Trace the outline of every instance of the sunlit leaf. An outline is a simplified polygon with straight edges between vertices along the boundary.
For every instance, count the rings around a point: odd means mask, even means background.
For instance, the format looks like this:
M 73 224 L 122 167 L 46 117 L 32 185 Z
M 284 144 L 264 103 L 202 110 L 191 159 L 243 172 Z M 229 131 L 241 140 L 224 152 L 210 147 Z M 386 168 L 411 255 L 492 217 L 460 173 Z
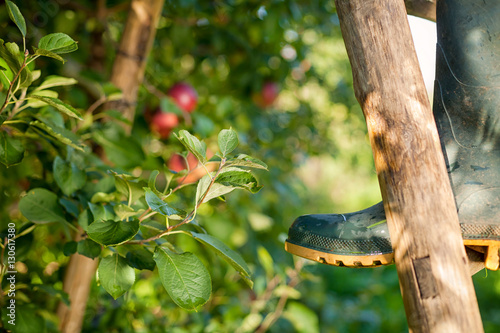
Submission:
M 81 120 L 83 120 L 83 119 L 80 113 L 74 108 L 70 105 L 65 103 L 57 98 L 50 97 L 38 95 L 34 94 L 36 95 L 31 95 L 26 98 L 31 99 L 36 99 L 41 101 L 49 105 L 50 105 L 59 111 L 71 117 Z
M 218 137 L 218 143 L 220 151 L 223 157 L 230 153 L 238 146 L 239 142 L 237 132 L 232 129 L 224 129 L 219 132 Z
M 48 89 L 53 87 L 62 86 L 67 86 L 75 84 L 79 82 L 76 79 L 72 78 L 64 77 L 55 75 L 51 75 L 51 76 L 46 77 L 44 81 L 34 90 L 37 91 Z
M 144 212 L 144 209 L 140 209 L 136 211 L 135 209 L 124 204 L 118 204 L 113 207 L 114 211 L 120 220 L 125 220 L 133 216 L 135 216 Z
M 228 193 L 236 189 L 235 187 L 230 186 L 226 186 L 219 183 L 215 183 L 210 187 L 211 182 L 212 178 L 216 173 L 211 173 L 210 175 L 206 175 L 198 182 L 196 196 L 196 200 L 197 204 L 201 199 L 203 203 L 207 202 L 212 199 L 219 197 Z M 207 192 L 208 189 L 208 194 Z
M 44 49 L 38 48 L 34 48 L 34 53 L 35 55 L 49 57 L 60 61 L 63 63 L 65 63 L 65 59 L 63 58 L 59 55 L 55 53 Z
M 182 308 L 190 310 L 195 310 L 200 306 L 206 303 L 210 297 L 211 291 L 211 279 L 208 271 L 201 261 L 193 254 L 188 252 L 180 254 L 175 253 L 165 248 L 157 247 L 155 251 L 154 258 L 158 268 L 161 282 L 174 302 Z
M 75 51 L 78 49 L 78 45 L 72 38 L 67 35 L 63 33 L 52 33 L 41 38 L 38 45 L 39 49 L 50 51 L 56 54 L 63 54 Z
M 181 219 L 185 217 L 185 212 L 172 207 L 165 202 L 159 197 L 149 188 L 144 188 L 145 192 L 145 198 L 148 205 L 152 210 L 162 215 L 167 216 L 172 219 Z
M 99 280 L 104 289 L 115 299 L 121 296 L 132 287 L 135 281 L 135 272 L 133 268 L 129 266 L 124 258 L 116 253 L 101 259 L 98 269 L 98 274 Z
M 25 107 L 38 108 L 44 107 L 48 104 L 43 101 L 36 99 L 29 99 L 25 105 L 24 104 Z M 38 90 L 36 92 L 38 96 L 41 96 L 53 98 L 57 98 L 59 94 L 55 91 L 49 90 Z
M 175 134 L 178 139 L 198 160 L 202 162 L 202 163 L 206 161 L 206 153 L 207 147 L 205 143 L 189 133 L 189 132 L 185 130 L 181 130 L 178 134 Z
M 191 232 L 194 238 L 203 244 L 207 246 L 213 250 L 234 268 L 238 271 L 246 283 L 251 287 L 253 286 L 253 282 L 250 278 L 250 271 L 246 263 L 239 253 L 229 248 L 228 246 L 218 239 L 210 235 L 201 233 Z
M 268 166 L 262 161 L 256 158 L 254 158 L 245 154 L 241 154 L 236 157 L 236 158 L 229 160 L 226 162 L 226 166 L 236 166 L 254 168 L 259 169 L 268 170 Z
M 117 191 L 121 193 L 126 196 L 127 200 L 131 203 L 135 203 L 139 198 L 143 197 L 145 192 L 143 188 L 145 184 L 145 182 L 139 178 L 135 177 L 125 174 L 119 174 L 113 171 L 111 171 L 115 179 L 115 184 Z
M 60 142 L 64 144 L 72 147 L 83 152 L 83 148 L 81 144 L 77 135 L 70 131 L 64 128 L 51 124 L 45 123 L 37 120 L 31 122 L 30 125 L 36 132 L 46 137 L 55 139 Z

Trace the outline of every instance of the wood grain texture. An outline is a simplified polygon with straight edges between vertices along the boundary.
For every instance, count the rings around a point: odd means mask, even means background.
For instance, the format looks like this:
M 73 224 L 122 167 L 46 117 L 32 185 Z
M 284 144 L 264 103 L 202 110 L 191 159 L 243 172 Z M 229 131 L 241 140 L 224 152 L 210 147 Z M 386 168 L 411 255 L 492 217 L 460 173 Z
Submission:
M 408 15 L 411 15 L 423 18 L 432 21 L 436 22 L 436 6 L 437 0 L 405 0 L 405 3 Z
M 107 107 L 119 110 L 123 113 L 124 117 L 132 123 L 134 117 L 136 105 L 138 88 L 143 81 L 147 57 L 151 51 L 152 44 L 155 36 L 157 23 L 161 15 L 161 11 L 165 0 L 132 0 L 130 7 L 129 13 L 125 27 L 113 66 L 110 81 L 123 91 L 123 98 L 118 101 L 110 103 Z
M 63 285 L 64 292 L 68 293 L 69 299 L 71 303 L 69 307 L 61 302 L 58 308 L 57 313 L 59 320 L 59 329 L 61 333 L 76 333 L 81 332 L 84 317 L 92 280 L 94 278 L 98 263 L 97 259 L 93 260 L 84 256 L 75 253 L 71 258 L 66 270 Z
M 403 1 L 387 0 L 335 0 L 342 32 L 353 71 L 355 93 L 365 115 L 379 180 L 388 224 L 395 253 L 395 259 L 410 332 L 483 332 L 482 324 L 468 267 L 453 196 L 447 173 L 436 127 L 415 52 Z

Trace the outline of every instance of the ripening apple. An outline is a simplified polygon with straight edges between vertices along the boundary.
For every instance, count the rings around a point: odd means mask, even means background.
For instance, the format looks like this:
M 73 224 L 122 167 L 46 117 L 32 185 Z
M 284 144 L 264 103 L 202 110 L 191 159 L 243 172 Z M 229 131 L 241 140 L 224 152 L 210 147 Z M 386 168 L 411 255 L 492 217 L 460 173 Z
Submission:
M 207 162 L 204 168 L 201 164 L 200 165 L 197 159 L 192 153 L 188 153 L 187 158 L 189 166 L 189 173 L 183 176 L 178 179 L 179 184 L 189 184 L 193 183 L 197 181 L 207 174 L 207 170 L 210 172 L 217 170 L 219 162 Z M 169 159 L 168 164 L 168 168 L 173 171 L 178 172 L 188 168 L 186 166 L 185 160 L 181 155 L 175 154 Z M 214 154 L 210 149 L 207 149 L 206 155 L 209 160 Z
M 181 170 L 187 169 L 186 161 L 183 156 L 182 156 L 178 154 L 173 154 L 170 158 L 168 162 L 168 168 L 173 171 L 178 172 L 183 171 Z M 198 164 L 198 160 L 192 153 L 188 153 L 187 158 L 188 163 L 189 167 L 189 170 L 192 170 L 196 168 Z
M 161 112 L 159 109 L 153 116 L 151 120 L 151 130 L 156 133 L 159 134 L 160 138 L 165 139 L 169 137 L 171 130 L 175 128 L 179 123 L 178 117 L 175 113 L 167 112 Z
M 270 106 L 274 104 L 275 101 L 279 94 L 280 89 L 278 84 L 275 82 L 265 82 L 262 87 L 260 93 L 254 95 L 253 98 L 254 102 L 260 107 L 265 108 Z
M 180 82 L 173 85 L 168 92 L 168 96 L 170 96 L 176 103 L 179 108 L 184 111 L 190 113 L 196 108 L 198 99 L 198 95 L 196 90 L 190 85 L 184 82 Z

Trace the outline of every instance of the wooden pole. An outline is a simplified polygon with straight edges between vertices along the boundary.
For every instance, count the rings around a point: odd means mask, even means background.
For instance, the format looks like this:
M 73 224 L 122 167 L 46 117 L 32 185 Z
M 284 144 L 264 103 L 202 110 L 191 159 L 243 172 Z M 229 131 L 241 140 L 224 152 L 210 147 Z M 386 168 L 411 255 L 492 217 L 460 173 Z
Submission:
M 164 0 L 132 0 L 125 28 L 113 67 L 111 80 L 123 93 L 123 99 L 110 106 L 122 112 L 127 119 L 133 122 L 138 89 L 143 80 L 147 56 L 151 50 L 156 31 L 156 27 L 162 11 Z M 69 294 L 70 306 L 60 303 L 57 313 L 60 321 L 59 328 L 62 333 L 77 333 L 81 331 L 82 325 L 91 284 L 97 268 L 98 260 L 93 260 L 78 254 L 73 254 L 66 269 L 64 284 L 64 291 Z M 132 129 L 128 126 L 127 130 Z
M 362 107 L 366 119 L 390 234 L 395 253 L 395 259 L 410 332 L 483 332 L 482 325 L 474 290 L 467 265 L 467 259 L 462 241 L 458 218 L 435 123 L 414 48 L 403 1 L 391 0 L 335 0 L 342 32 L 353 71 L 355 94 Z
M 122 112 L 125 118 L 132 123 L 135 113 L 138 89 L 143 80 L 147 57 L 150 53 L 156 30 L 156 27 L 164 4 L 164 0 L 132 0 L 129 12 L 129 14 L 113 66 L 112 73 L 110 81 L 123 91 L 123 99 L 111 103 L 107 107 L 116 109 Z M 126 129 L 130 132 L 130 126 Z
M 94 278 L 98 263 L 98 259 L 91 259 L 79 254 L 73 254 L 66 269 L 63 284 L 63 290 L 68 294 L 71 304 L 68 306 L 61 302 L 57 310 L 57 314 L 59 319 L 59 328 L 62 333 L 74 333 L 81 332 L 82 325 L 92 280 Z M 74 241 L 79 241 L 81 238 L 79 234 Z
M 436 21 L 436 4 L 437 0 L 405 0 L 406 9 L 408 14 L 433 21 Z

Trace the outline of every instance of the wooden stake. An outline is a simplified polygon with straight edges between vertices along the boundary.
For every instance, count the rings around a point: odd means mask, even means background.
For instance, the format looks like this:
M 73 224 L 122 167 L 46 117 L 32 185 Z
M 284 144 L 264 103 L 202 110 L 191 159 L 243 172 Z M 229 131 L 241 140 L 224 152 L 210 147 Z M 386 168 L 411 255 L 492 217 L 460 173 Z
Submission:
M 430 20 L 436 22 L 436 0 L 405 0 L 405 3 L 408 15 L 411 15 L 419 17 Z
M 138 89 L 143 80 L 147 57 L 150 53 L 156 30 L 156 27 L 164 4 L 164 0 L 133 0 L 130 7 L 129 14 L 117 54 L 115 60 L 110 81 L 123 91 L 123 99 L 112 103 L 107 106 L 121 111 L 126 119 L 132 123 L 134 118 Z M 130 126 L 126 129 L 130 132 Z
M 367 123 L 391 238 L 409 327 L 411 332 L 483 332 L 482 324 L 472 282 L 470 277 L 457 214 L 436 127 L 417 59 L 403 1 L 389 0 L 335 0 L 342 32 L 353 71 L 355 94 L 362 107 Z

